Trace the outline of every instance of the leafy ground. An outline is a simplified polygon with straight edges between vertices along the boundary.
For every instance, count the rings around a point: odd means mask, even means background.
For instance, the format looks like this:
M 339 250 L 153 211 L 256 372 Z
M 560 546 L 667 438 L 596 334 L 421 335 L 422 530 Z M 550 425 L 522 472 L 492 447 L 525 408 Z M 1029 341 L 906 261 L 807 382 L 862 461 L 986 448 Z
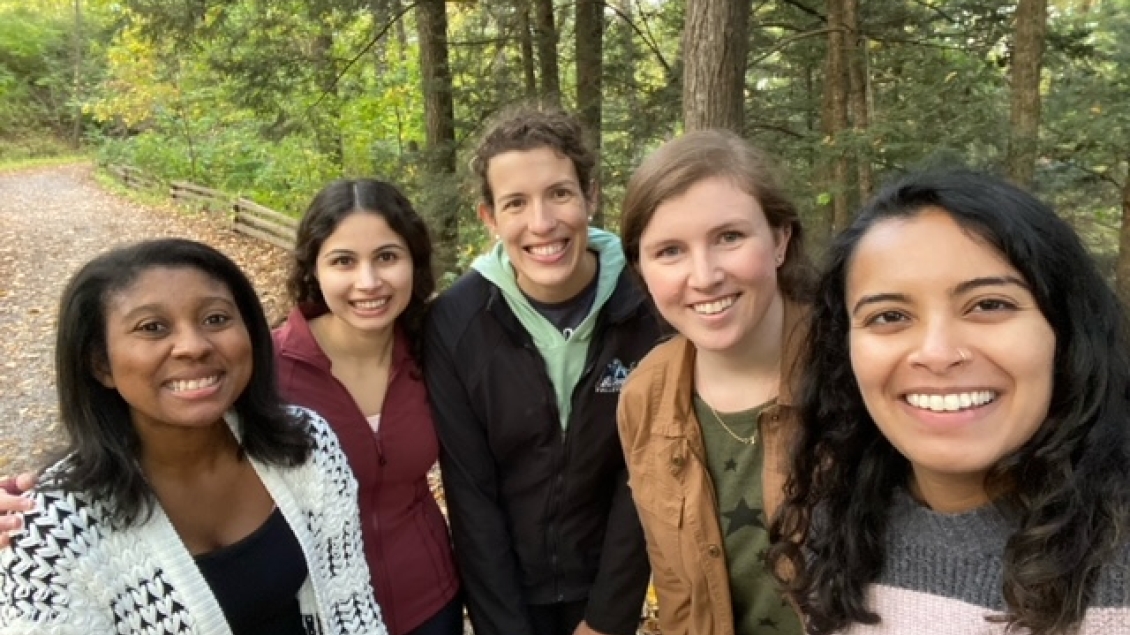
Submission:
M 59 295 L 68 278 L 87 260 L 110 247 L 149 238 L 173 236 L 196 238 L 215 246 L 238 262 L 251 277 L 272 319 L 282 316 L 285 254 L 280 249 L 230 231 L 226 218 L 213 214 L 192 214 L 166 204 L 141 205 L 108 191 L 97 183 L 88 164 L 65 165 L 0 171 L 0 334 L 0 470 L 1 475 L 42 467 L 59 444 L 53 362 L 53 343 Z

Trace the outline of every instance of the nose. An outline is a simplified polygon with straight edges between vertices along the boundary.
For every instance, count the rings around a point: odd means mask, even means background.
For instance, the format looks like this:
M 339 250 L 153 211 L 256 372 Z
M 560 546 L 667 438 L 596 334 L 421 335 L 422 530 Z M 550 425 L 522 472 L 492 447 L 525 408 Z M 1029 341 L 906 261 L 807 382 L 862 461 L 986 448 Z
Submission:
M 531 204 L 531 215 L 529 226 L 531 232 L 538 235 L 551 233 L 556 228 L 557 220 L 555 212 L 552 205 L 541 199 L 535 199 Z
M 692 288 L 706 290 L 721 282 L 722 274 L 710 249 L 697 249 L 691 248 L 689 262 L 691 268 L 688 283 Z
M 178 330 L 175 336 L 173 351 L 174 356 L 185 358 L 198 358 L 203 357 L 210 353 L 212 349 L 212 342 L 200 328 L 183 328 Z
M 382 282 L 376 267 L 371 263 L 365 263 L 358 267 L 358 275 L 356 283 L 358 289 L 367 290 L 373 290 L 378 288 Z
M 957 327 L 949 320 L 941 319 L 927 320 L 922 324 L 920 339 L 907 359 L 912 365 L 926 369 L 939 375 L 948 372 L 954 368 L 970 361 L 969 347 L 965 347 Z

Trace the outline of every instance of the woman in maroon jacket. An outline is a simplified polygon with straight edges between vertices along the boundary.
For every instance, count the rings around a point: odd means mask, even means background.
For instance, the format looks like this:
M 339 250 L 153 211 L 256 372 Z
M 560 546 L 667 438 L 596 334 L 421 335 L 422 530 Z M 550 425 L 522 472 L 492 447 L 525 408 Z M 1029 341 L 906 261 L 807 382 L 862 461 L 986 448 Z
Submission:
M 378 601 L 391 635 L 454 635 L 462 632 L 462 609 L 447 527 L 428 486 L 427 473 L 438 457 L 438 446 L 421 374 L 416 362 L 425 303 L 434 291 L 429 230 L 408 201 L 394 186 L 372 179 L 334 181 L 315 196 L 299 227 L 287 290 L 295 307 L 274 335 L 280 386 L 286 400 L 315 410 L 333 426 L 358 482 L 364 546 Z

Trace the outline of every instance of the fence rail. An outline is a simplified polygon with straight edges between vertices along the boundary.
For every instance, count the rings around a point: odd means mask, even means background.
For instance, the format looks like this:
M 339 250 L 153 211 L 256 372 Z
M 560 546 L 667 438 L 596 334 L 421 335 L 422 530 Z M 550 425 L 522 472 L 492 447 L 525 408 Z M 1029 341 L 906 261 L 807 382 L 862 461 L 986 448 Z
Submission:
M 147 174 L 137 168 L 131 166 L 114 164 L 107 166 L 108 171 L 116 177 L 125 185 L 131 189 L 148 190 L 159 190 L 163 189 L 162 181 L 158 178 Z
M 204 211 L 229 213 L 232 230 L 289 250 L 294 247 L 298 222 L 295 218 L 261 205 L 251 200 L 186 181 L 171 181 L 168 188 L 168 195 L 178 204 Z M 135 189 L 155 191 L 164 189 L 161 180 L 131 166 L 113 164 L 105 166 L 107 170 L 126 186 Z
M 226 211 L 231 204 L 231 195 L 220 191 L 184 181 L 174 181 L 170 183 L 169 194 L 174 201 L 193 208 L 206 211 Z

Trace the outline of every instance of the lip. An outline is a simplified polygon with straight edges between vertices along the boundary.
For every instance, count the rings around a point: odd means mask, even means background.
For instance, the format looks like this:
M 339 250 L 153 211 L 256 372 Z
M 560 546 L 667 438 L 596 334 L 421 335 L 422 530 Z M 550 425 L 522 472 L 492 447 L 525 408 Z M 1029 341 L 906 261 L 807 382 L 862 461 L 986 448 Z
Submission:
M 543 264 L 554 264 L 559 262 L 564 259 L 569 252 L 569 248 L 572 240 L 567 238 L 541 242 L 523 246 L 522 250 L 526 257 L 536 262 Z M 551 254 L 537 254 L 530 250 L 560 244 L 560 250 Z
M 741 293 L 733 293 L 721 294 L 711 298 L 687 303 L 685 307 L 699 318 L 709 320 L 715 320 L 729 314 L 740 298 Z M 716 304 L 724 304 L 729 301 L 729 304 L 712 313 L 703 313 L 696 309 L 697 306 Z
M 915 388 L 901 392 L 897 399 L 899 408 L 913 420 L 925 428 L 941 431 L 948 431 L 963 428 L 976 423 L 991 415 L 999 407 L 1004 393 L 1000 390 L 981 386 L 977 387 Z M 944 396 L 979 393 L 992 392 L 993 398 L 986 403 L 956 410 L 935 411 L 913 405 L 907 400 L 910 395 Z
M 379 316 L 385 314 L 393 304 L 391 294 L 375 297 L 357 298 L 348 300 L 348 304 L 351 310 L 356 314 L 360 316 Z M 380 302 L 384 303 L 375 307 L 363 307 L 358 305 L 359 302 L 367 303 Z
M 209 372 L 176 377 L 168 379 L 161 383 L 161 387 L 178 398 L 190 400 L 203 399 L 210 397 L 219 391 L 226 377 L 226 373 L 219 370 L 214 370 Z

